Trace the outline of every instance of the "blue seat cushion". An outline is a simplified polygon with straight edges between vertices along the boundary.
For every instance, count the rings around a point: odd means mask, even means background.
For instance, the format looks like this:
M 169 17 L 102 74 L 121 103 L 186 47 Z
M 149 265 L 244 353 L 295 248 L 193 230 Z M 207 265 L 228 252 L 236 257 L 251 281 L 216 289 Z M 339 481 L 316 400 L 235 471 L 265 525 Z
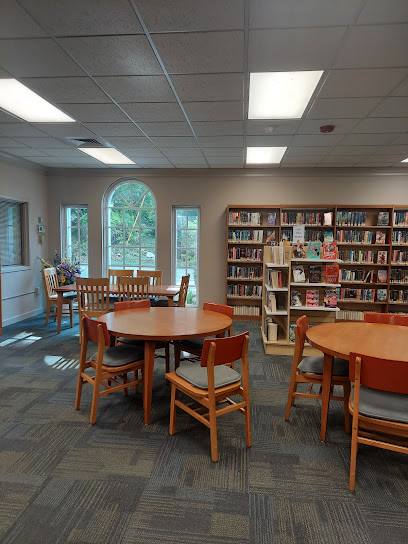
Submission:
M 125 345 L 120 345 L 114 347 L 108 348 L 104 350 L 103 364 L 106 366 L 117 367 L 129 364 L 144 359 L 144 349 L 142 348 Z M 90 357 L 96 361 L 97 359 L 97 352 Z
M 309 357 L 304 357 L 297 367 L 302 372 L 313 374 L 323 375 L 323 362 L 324 360 L 322 356 L 307 356 Z M 349 372 L 349 365 L 348 361 L 334 357 L 333 365 L 332 376 L 348 376 Z
M 202 350 L 203 348 L 204 338 L 193 338 L 191 339 L 186 339 L 181 341 L 182 345 L 186 347 L 190 347 L 193 348 L 197 350 Z
M 207 372 L 207 367 L 201 367 L 200 363 L 194 363 L 190 364 L 184 365 L 176 369 L 177 375 L 189 382 L 194 386 L 204 390 L 208 389 Z M 241 377 L 239 373 L 233 369 L 223 365 L 218 365 L 214 367 L 214 381 L 216 389 L 228 385 L 235 383 L 241 379 Z
M 386 420 L 408 424 L 408 395 L 383 391 L 361 386 L 360 390 L 359 413 L 364 416 L 379 419 Z M 351 405 L 354 406 L 354 387 L 351 394 Z

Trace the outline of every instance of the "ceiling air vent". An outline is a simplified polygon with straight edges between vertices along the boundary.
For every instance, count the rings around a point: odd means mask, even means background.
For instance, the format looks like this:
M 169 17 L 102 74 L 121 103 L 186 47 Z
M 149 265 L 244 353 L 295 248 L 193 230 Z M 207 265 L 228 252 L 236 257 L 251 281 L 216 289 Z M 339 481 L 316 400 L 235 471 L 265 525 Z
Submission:
M 94 146 L 103 147 L 103 145 L 98 141 L 92 138 L 73 138 L 71 137 L 66 139 L 78 146 L 85 145 L 90 145 Z

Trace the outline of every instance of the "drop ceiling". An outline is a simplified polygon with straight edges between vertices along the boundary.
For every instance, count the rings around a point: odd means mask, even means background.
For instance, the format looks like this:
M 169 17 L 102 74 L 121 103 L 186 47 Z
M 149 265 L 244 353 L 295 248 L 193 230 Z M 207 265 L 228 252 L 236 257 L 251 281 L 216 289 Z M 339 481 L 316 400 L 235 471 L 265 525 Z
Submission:
M 241 168 L 245 166 L 245 147 L 250 146 L 288 146 L 280 167 L 401 167 L 401 160 L 408 158 L 408 0 L 69 0 L 0 0 L 0 78 L 14 77 L 74 118 L 75 124 L 29 124 L 0 111 L 0 155 L 15 157 L 49 167 L 109 168 L 98 161 L 83 154 L 70 139 L 75 138 L 92 138 L 115 147 L 135 162 L 134 168 Z M 324 74 L 302 118 L 295 120 L 247 120 L 249 72 L 324 70 Z M 335 125 L 331 134 L 320 134 L 321 125 Z

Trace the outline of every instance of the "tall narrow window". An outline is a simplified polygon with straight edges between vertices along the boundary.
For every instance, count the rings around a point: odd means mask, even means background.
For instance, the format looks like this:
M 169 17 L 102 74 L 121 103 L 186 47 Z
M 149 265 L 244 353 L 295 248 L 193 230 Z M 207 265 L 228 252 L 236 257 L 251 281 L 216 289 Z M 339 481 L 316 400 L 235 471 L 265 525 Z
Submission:
M 88 277 L 89 273 L 88 259 L 89 255 L 88 248 L 88 210 L 87 206 L 81 206 L 65 206 L 63 210 L 62 257 L 68 258 L 74 262 L 79 263 L 82 277 Z
M 148 270 L 155 269 L 156 265 L 156 201 L 151 191 L 144 184 L 134 181 L 127 181 L 116 185 L 108 196 L 106 214 L 107 219 L 106 248 L 106 260 L 107 268 L 116 269 L 130 268 Z
M 1 255 L 1 266 L 25 265 L 24 245 L 25 223 L 25 208 L 26 204 L 21 202 L 0 198 L 0 233 Z
M 186 305 L 190 306 L 197 306 L 198 302 L 198 272 L 199 250 L 199 237 L 200 209 L 197 207 L 173 207 L 173 281 L 180 285 L 182 276 L 190 274 L 190 279 Z

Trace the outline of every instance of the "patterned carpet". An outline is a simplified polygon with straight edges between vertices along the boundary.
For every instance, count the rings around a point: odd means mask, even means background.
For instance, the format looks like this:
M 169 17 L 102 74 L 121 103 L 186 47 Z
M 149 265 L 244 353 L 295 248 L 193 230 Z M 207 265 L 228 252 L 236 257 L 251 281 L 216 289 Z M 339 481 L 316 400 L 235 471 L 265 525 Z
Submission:
M 168 435 L 169 405 L 169 387 L 165 385 L 163 359 L 156 360 L 151 425 L 144 426 L 141 396 L 115 394 L 100 399 L 96 426 L 89 425 L 90 388 L 85 385 L 81 410 L 73 410 L 79 353 L 78 326 L 71 330 L 65 321 L 62 334 L 57 335 L 55 323 L 43 328 L 44 316 L 6 327 L 0 341 L 0 539 L 1 544 L 102 544 L 107 543 L 136 544 L 374 544 L 408 543 L 408 456 L 361 446 L 358 454 L 356 493 L 348 492 L 350 438 L 344 432 L 342 405 L 333 403 L 329 414 L 328 441 L 326 445 L 319 441 L 319 404 L 315 401 L 298 400 L 290 423 L 283 421 L 291 361 L 288 357 L 264 356 L 258 324 L 238 322 L 234 332 L 250 329 L 250 360 L 253 448 L 246 449 L 243 417 L 236 412 L 219 418 L 219 463 L 210 462 L 209 431 L 187 415 L 178 412 L 176 436 Z

